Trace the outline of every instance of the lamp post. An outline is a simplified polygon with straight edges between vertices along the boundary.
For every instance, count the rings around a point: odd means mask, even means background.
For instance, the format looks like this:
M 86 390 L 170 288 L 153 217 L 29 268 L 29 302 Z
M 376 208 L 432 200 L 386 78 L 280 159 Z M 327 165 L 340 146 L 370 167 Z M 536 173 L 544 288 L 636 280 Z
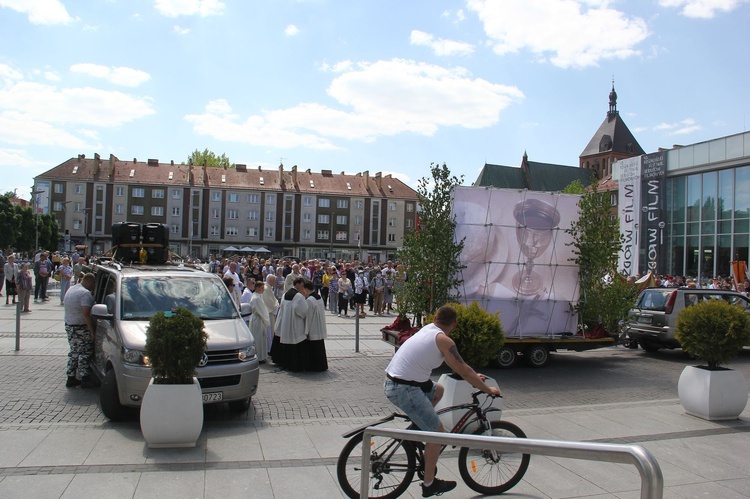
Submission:
M 329 238 L 330 243 L 329 248 L 329 253 L 328 257 L 329 261 L 334 259 L 333 254 L 333 246 L 334 230 L 334 226 L 333 221 L 335 216 L 335 212 L 332 212 L 331 215 L 330 223 Z
M 35 247 L 34 251 L 36 252 L 39 248 L 39 244 L 38 239 L 39 239 L 38 220 L 39 208 L 38 195 L 46 192 L 43 190 L 37 190 L 32 192 L 34 202 L 35 218 Z
M 84 208 L 84 238 L 85 254 L 91 254 L 88 247 L 89 225 L 89 213 L 93 210 L 90 206 L 89 208 Z

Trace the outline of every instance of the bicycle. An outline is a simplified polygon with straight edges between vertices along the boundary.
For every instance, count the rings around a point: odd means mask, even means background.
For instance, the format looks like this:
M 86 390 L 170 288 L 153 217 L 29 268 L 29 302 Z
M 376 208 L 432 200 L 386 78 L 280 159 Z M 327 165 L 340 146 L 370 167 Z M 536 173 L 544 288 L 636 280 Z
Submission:
M 417 475 L 420 480 L 424 480 L 424 443 L 373 436 L 371 443 L 370 486 L 368 496 L 372 498 L 391 499 L 403 494 Z M 458 453 L 458 466 L 462 480 L 473 490 L 484 495 L 496 495 L 508 491 L 522 479 L 529 465 L 530 455 L 462 447 Z M 505 437 L 526 438 L 525 434 L 518 426 L 506 421 L 489 421 L 486 414 L 502 410 L 490 406 L 493 397 L 488 396 L 483 403 L 478 400 L 481 391 L 472 392 L 472 402 L 443 408 L 437 411 L 439 415 L 452 411 L 463 410 L 467 411 L 456 424 L 450 433 L 470 433 Z M 407 416 L 395 412 L 371 424 L 359 427 L 344 434 L 343 438 L 350 438 L 340 453 L 337 464 L 337 478 L 345 494 L 352 499 L 360 498 L 362 442 L 364 429 L 399 419 L 411 423 L 407 429 L 417 429 Z M 441 455 L 447 447 L 442 446 Z

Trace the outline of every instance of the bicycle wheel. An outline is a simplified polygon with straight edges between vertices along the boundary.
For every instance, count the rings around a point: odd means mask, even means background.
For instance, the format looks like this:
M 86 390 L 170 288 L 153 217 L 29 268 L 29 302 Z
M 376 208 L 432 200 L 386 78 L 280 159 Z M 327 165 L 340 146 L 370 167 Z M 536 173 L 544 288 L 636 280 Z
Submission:
M 528 467 L 530 459 L 530 454 L 510 453 L 490 450 L 467 448 L 461 448 L 459 454 L 459 471 L 464 482 L 473 490 L 482 494 L 491 495 L 500 494 L 507 491 L 516 485 L 523 477 Z M 491 426 L 491 436 L 508 437 L 526 438 L 524 432 L 514 424 L 504 421 L 492 421 Z M 482 430 L 477 430 L 474 434 L 482 434 Z
M 415 452 L 411 443 L 384 437 L 375 436 L 371 438 L 370 457 L 370 481 L 368 497 L 373 498 L 389 499 L 397 497 L 404 493 L 413 480 L 415 469 Z M 360 495 L 362 447 L 363 434 L 361 433 L 352 437 L 343 448 L 337 461 L 337 475 L 340 486 L 346 495 L 353 499 L 358 499 Z

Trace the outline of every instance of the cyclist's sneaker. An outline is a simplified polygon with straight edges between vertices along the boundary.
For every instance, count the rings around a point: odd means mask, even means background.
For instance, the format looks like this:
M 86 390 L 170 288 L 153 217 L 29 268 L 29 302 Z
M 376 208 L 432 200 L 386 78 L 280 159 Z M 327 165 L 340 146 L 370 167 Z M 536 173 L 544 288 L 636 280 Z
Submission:
M 422 489 L 422 497 L 430 497 L 436 495 L 441 495 L 446 492 L 453 490 L 456 486 L 456 481 L 450 481 L 442 480 L 435 478 L 430 486 L 421 485 Z

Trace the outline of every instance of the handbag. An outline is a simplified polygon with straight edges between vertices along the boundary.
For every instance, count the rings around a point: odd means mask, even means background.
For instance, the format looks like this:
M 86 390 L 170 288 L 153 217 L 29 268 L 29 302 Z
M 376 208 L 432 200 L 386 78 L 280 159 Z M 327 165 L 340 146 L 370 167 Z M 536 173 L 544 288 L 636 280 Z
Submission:
M 58 282 L 60 282 L 62 278 L 59 272 L 60 271 L 58 271 L 53 274 L 53 279 Z

